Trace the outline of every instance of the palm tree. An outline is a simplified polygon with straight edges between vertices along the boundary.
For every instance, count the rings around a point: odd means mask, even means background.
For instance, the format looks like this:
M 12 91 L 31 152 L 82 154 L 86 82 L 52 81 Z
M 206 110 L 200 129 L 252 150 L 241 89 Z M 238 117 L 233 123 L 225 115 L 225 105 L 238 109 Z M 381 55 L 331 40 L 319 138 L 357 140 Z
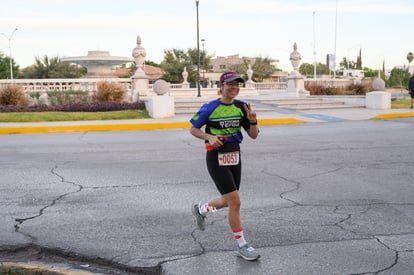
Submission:
M 414 54 L 411 52 L 408 53 L 406 58 L 407 58 L 409 64 L 408 65 L 408 70 L 409 72 L 410 64 L 413 60 L 414 58 Z
M 23 78 L 36 78 L 40 79 L 53 78 L 78 78 L 86 73 L 86 68 L 75 65 L 61 61 L 60 57 L 57 56 L 53 57 L 49 57 L 46 55 L 41 59 L 38 57 L 35 58 L 35 63 L 32 65 L 21 70 L 20 76 Z
M 33 64 L 33 69 L 39 79 L 47 78 L 51 78 L 51 72 L 55 71 L 57 66 L 60 62 L 60 58 L 58 56 L 50 58 L 46 55 L 41 59 L 38 57 L 35 58 L 35 64 Z

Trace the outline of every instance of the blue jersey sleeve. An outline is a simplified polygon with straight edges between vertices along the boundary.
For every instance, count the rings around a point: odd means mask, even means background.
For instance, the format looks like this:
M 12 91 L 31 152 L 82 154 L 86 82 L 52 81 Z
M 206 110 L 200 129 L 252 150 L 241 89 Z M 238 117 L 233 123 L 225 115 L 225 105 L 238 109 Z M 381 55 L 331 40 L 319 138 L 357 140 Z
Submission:
M 220 102 L 219 100 L 216 100 L 203 104 L 196 114 L 190 119 L 190 123 L 196 128 L 200 128 L 207 123 L 210 115 L 218 105 Z

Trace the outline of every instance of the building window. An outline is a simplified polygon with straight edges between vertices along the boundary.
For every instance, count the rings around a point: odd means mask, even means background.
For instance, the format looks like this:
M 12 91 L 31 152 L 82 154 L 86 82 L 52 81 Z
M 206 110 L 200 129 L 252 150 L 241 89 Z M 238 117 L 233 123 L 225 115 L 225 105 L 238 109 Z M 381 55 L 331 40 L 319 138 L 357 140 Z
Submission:
M 226 69 L 226 65 L 219 65 L 219 67 L 221 70 L 225 70 Z

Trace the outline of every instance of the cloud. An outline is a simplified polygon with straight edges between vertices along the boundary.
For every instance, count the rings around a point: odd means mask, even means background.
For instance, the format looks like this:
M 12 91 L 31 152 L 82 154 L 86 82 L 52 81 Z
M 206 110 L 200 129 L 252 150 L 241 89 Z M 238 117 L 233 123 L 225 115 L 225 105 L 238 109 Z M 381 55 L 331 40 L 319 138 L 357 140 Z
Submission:
M 104 2 L 96 0 L 44 0 L 40 1 L 24 0 L 3 3 L 0 24 L 0 32 L 8 33 L 15 27 L 20 28 L 13 39 L 13 50 L 17 61 L 26 64 L 32 62 L 34 55 L 52 55 L 56 53 L 67 56 L 86 54 L 88 50 L 109 50 L 112 55 L 129 56 L 135 44 L 136 36 L 140 34 L 149 59 L 160 63 L 163 55 L 163 50 L 175 48 L 186 49 L 196 47 L 196 17 L 194 0 L 153 0 L 149 1 L 125 0 L 121 4 L 117 2 Z M 275 0 L 200 0 L 200 38 L 206 39 L 205 45 L 208 52 L 223 55 L 237 54 L 249 56 L 257 55 L 268 56 L 287 62 L 293 43 L 297 42 L 304 61 L 313 60 L 312 15 L 316 10 L 316 23 L 317 51 L 322 62 L 324 54 L 333 52 L 334 32 L 334 21 L 336 9 L 336 0 L 319 0 L 314 1 L 294 0 L 287 1 Z M 338 56 L 345 56 L 352 45 L 359 44 L 363 45 L 364 58 L 368 59 L 368 54 L 377 55 L 374 51 L 382 52 L 387 51 L 392 55 L 395 63 L 405 60 L 405 49 L 413 51 L 411 38 L 406 34 L 411 32 L 405 18 L 414 14 L 414 4 L 412 0 L 387 1 L 383 0 L 337 0 L 339 20 L 338 37 Z M 7 48 L 7 41 L 0 39 L 0 51 Z
M 336 11 L 336 3 L 338 3 L 338 12 L 375 14 L 380 13 L 397 14 L 414 14 L 414 3 L 409 1 L 382 1 L 362 0 L 332 1 L 305 1 L 297 0 L 285 1 L 263 0 L 255 0 L 254 3 L 250 0 L 228 0 L 224 1 L 218 0 L 208 0 L 209 4 L 203 4 L 218 7 L 216 13 L 221 14 L 232 13 L 241 15 L 258 14 L 266 15 L 267 14 L 288 14 L 309 13 L 313 11 L 334 12 Z

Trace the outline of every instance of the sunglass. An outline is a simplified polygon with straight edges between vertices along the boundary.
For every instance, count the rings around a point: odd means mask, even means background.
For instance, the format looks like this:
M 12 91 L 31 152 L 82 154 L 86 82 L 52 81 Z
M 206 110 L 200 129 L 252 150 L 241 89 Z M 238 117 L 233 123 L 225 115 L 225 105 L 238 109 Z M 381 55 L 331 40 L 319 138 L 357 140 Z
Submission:
M 223 83 L 229 86 L 238 86 L 241 84 L 239 82 L 235 81 L 233 82 L 227 83 Z

